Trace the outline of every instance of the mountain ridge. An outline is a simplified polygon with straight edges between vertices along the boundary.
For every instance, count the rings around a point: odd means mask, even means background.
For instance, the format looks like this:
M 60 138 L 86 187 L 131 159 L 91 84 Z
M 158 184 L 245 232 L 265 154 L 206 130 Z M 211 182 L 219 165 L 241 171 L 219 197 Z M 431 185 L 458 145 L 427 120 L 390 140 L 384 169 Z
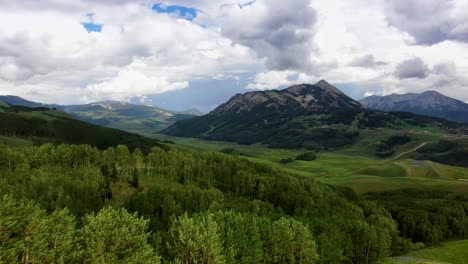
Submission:
M 45 107 L 31 107 L 15 105 L 0 104 L 0 121 L 0 136 L 15 139 L 19 138 L 32 144 L 41 145 L 45 143 L 62 144 L 87 144 L 102 149 L 110 147 L 114 147 L 120 144 L 125 144 L 131 149 L 139 148 L 147 152 L 154 146 L 159 147 L 165 147 L 159 140 L 149 138 L 136 134 L 112 128 L 103 127 L 79 120 L 69 114 L 59 110 L 55 110 Z
M 468 123 L 468 104 L 456 99 L 444 95 L 436 91 L 429 90 L 421 93 L 393 94 L 385 96 L 370 96 L 358 101 L 370 109 L 390 112 L 391 111 L 401 111 L 408 112 L 447 119 L 448 120 L 458 122 Z
M 316 84 L 298 84 L 282 90 L 257 91 L 234 95 L 233 97 L 213 110 L 209 115 L 216 115 L 230 113 L 230 114 L 251 112 L 261 108 L 265 111 L 275 112 L 276 111 L 298 112 L 317 111 L 324 111 L 328 112 L 340 108 L 357 108 L 361 109 L 362 107 L 358 102 L 352 99 L 322 79 Z
M 17 96 L 0 96 L 0 100 L 13 105 L 19 105 L 29 107 L 46 107 L 61 110 L 72 115 L 76 118 L 83 121 L 94 124 L 123 130 L 129 132 L 149 135 L 166 127 L 178 120 L 190 118 L 197 115 L 196 109 L 192 109 L 182 112 L 167 110 L 157 107 L 129 103 L 119 101 L 107 100 L 85 104 L 65 105 L 39 103 L 27 100 Z
M 294 85 L 282 90 L 258 91 L 235 95 L 230 99 L 206 115 L 176 122 L 160 132 L 172 136 L 193 137 L 211 140 L 236 142 L 242 144 L 252 144 L 261 143 L 276 148 L 335 149 L 353 145 L 362 130 L 379 128 L 406 129 L 410 127 L 418 127 L 432 126 L 444 129 L 461 127 L 458 125 L 445 120 L 408 113 L 387 113 L 368 109 L 333 86 L 325 81 L 321 81 L 316 84 L 304 84 Z

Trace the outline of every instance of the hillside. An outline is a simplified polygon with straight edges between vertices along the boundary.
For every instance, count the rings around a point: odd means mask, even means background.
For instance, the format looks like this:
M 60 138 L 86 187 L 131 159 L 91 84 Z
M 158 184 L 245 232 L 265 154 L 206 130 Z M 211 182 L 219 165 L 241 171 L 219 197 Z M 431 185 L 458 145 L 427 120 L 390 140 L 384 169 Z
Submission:
M 146 138 L 139 135 L 122 131 L 115 129 L 103 127 L 91 124 L 78 120 L 63 112 L 43 107 L 33 108 L 22 106 L 0 106 L 3 112 L 0 112 L 0 136 L 12 137 L 14 141 L 18 138 L 28 140 L 34 144 L 51 143 L 88 144 L 101 149 L 122 144 L 127 145 L 130 149 L 139 148 L 147 150 L 154 146 L 162 146 L 158 140 Z
M 35 102 L 27 100 L 17 96 L 5 95 L 1 96 L 0 97 L 0 101 L 12 105 L 17 105 L 29 107 L 50 107 L 49 105 Z
M 371 96 L 360 100 L 360 103 L 371 109 L 385 111 L 401 111 L 443 118 L 451 121 L 468 123 L 468 104 L 463 102 L 443 95 L 435 91 L 427 91 L 419 94 L 413 93 L 401 94 L 395 94 L 384 96 Z
M 271 147 L 288 148 L 333 149 L 353 145 L 363 130 L 384 128 L 399 129 L 422 129 L 434 128 L 451 132 L 455 132 L 463 127 L 462 125 L 435 118 L 400 112 L 391 113 L 369 110 L 328 83 L 323 80 L 314 85 L 308 84 L 295 85 L 283 90 L 277 90 L 253 92 L 238 94 L 205 116 L 179 121 L 161 132 L 164 134 L 176 136 L 201 138 L 211 140 L 230 141 L 245 144 L 263 143 Z
M 160 108 L 115 101 L 104 101 L 82 105 L 71 105 L 57 107 L 60 109 L 72 115 L 81 120 L 94 124 L 119 129 L 130 132 L 142 134 L 149 134 L 167 127 L 176 121 L 194 117 L 197 109 L 186 111 L 189 113 L 181 113 L 165 110 Z
M 156 107 L 134 104 L 116 101 L 105 101 L 79 105 L 68 105 L 46 104 L 30 101 L 17 96 L 0 96 L 0 102 L 4 102 L 13 105 L 17 105 L 29 107 L 43 107 L 54 108 L 68 113 L 80 120 L 97 125 L 109 127 L 140 134 L 148 135 L 165 128 L 172 124 L 176 121 L 190 118 L 204 114 L 197 109 L 190 109 L 186 111 L 179 112 L 167 110 Z

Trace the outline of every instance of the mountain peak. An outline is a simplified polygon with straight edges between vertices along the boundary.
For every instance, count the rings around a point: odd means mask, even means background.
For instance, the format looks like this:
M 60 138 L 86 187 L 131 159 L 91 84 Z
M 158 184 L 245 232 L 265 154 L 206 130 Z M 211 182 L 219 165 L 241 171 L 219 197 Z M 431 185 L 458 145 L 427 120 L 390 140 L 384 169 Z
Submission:
M 421 95 L 425 95 L 438 96 L 445 96 L 440 93 L 436 91 L 432 90 L 427 90 L 429 91 L 426 91 L 422 93 L 421 94 Z
M 257 112 L 273 114 L 287 114 L 285 113 L 295 114 L 307 112 L 328 112 L 332 112 L 336 110 L 342 110 L 346 109 L 351 110 L 362 109 L 362 105 L 347 96 L 335 87 L 323 80 L 315 84 L 297 84 L 283 90 L 274 90 L 250 92 L 243 94 L 238 94 L 234 96 L 227 102 L 221 105 L 211 112 L 211 114 L 219 115 L 228 113 L 231 114 L 236 114 L 252 112 Z
M 315 84 L 317 86 L 325 90 L 332 91 L 336 93 L 344 94 L 340 91 L 340 90 L 326 81 L 322 79 L 323 80 L 321 80 Z
M 369 97 L 364 98 L 359 102 L 371 109 L 385 111 L 401 111 L 438 117 L 457 122 L 464 122 L 468 123 L 468 105 L 463 102 L 446 96 L 436 91 L 430 90 L 431 91 L 426 91 L 419 94 L 413 93 L 383 96 L 377 98 Z

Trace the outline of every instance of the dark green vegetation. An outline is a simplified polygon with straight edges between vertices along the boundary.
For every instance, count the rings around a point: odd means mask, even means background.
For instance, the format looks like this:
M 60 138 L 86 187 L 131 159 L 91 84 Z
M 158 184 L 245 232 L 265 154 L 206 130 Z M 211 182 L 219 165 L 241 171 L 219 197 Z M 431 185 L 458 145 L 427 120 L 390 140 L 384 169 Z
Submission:
M 429 160 L 449 165 L 456 166 L 468 167 L 468 142 L 464 141 L 458 141 L 440 140 L 438 141 L 429 143 L 424 146 L 420 148 L 414 153 L 412 155 L 413 158 L 421 160 Z
M 202 131 L 202 137 L 235 141 L 243 143 L 211 142 L 195 139 L 167 138 L 178 142 L 169 147 L 151 139 L 78 121 L 67 114 L 44 107 L 33 108 L 1 104 L 0 142 L 8 143 L 0 147 L 0 263 L 318 263 L 376 263 L 389 257 L 402 254 L 451 239 L 466 239 L 468 235 L 468 169 L 440 164 L 427 159 L 453 165 L 466 166 L 466 127 L 440 119 L 402 112 L 388 113 L 369 111 L 324 81 L 314 85 L 298 85 L 285 90 L 238 95 L 207 116 L 180 122 L 168 130 L 181 128 L 180 124 L 191 124 L 179 131 L 186 133 Z M 284 147 L 290 149 L 274 149 L 252 143 L 264 143 L 271 147 Z M 90 145 L 67 145 L 59 143 L 86 143 Z
M 101 149 L 120 144 L 126 144 L 130 149 L 139 148 L 148 151 L 153 146 L 162 146 L 157 140 L 144 137 L 139 135 L 121 131 L 116 129 L 107 128 L 90 124 L 82 121 L 77 120 L 65 113 L 44 107 L 32 108 L 21 106 L 0 106 L 3 112 L 0 112 L 0 136 L 5 136 L 11 138 L 13 142 L 20 140 L 31 142 L 33 144 L 42 144 L 48 142 L 56 143 L 89 144 Z
M 391 156 L 395 153 L 395 149 L 399 146 L 406 144 L 412 141 L 411 137 L 407 135 L 394 135 L 382 141 L 378 142 L 376 149 L 376 155 L 379 157 L 387 157 Z
M 364 198 L 383 206 L 397 223 L 400 234 L 414 243 L 401 246 L 401 253 L 427 246 L 436 245 L 448 239 L 466 238 L 467 226 L 468 200 L 466 196 L 468 192 L 468 182 L 461 181 L 468 178 L 468 169 L 448 166 L 428 161 L 406 160 L 377 160 L 373 157 L 372 148 L 368 149 L 369 158 L 360 157 L 335 153 L 318 153 L 316 159 L 312 161 L 303 161 L 294 159 L 305 153 L 300 150 L 271 149 L 259 146 L 245 146 L 232 143 L 215 142 L 183 138 L 169 138 L 177 142 L 175 146 L 181 148 L 185 145 L 195 148 L 223 151 L 232 155 L 244 156 L 249 159 L 267 164 L 284 164 L 283 168 L 292 173 L 315 179 L 322 182 L 350 187 L 361 193 L 365 193 Z M 413 149 L 423 141 L 435 140 L 431 137 L 425 137 L 418 133 L 409 135 L 405 134 L 390 136 L 371 136 L 391 146 L 397 146 L 397 153 Z M 453 140 L 449 142 L 440 142 L 436 140 L 431 144 L 427 144 L 427 148 L 433 151 L 446 151 L 464 141 L 458 140 Z M 410 254 L 416 258 L 403 257 L 393 258 L 384 263 L 433 263 L 428 261 L 416 261 L 420 259 L 427 259 L 422 254 L 417 256 L 418 250 Z M 452 263 L 464 263 L 456 260 L 458 255 L 454 253 L 451 259 L 434 257 L 428 259 L 444 261 Z M 354 150 L 361 154 L 366 152 L 358 147 Z M 406 155 L 418 154 L 416 150 Z M 402 144 L 411 138 L 417 142 L 412 141 Z
M 391 214 L 398 224 L 398 228 L 402 236 L 412 238 L 412 242 L 420 242 L 426 245 L 436 245 L 443 241 L 464 238 L 468 237 L 468 219 L 466 215 L 468 212 L 468 195 L 449 192 L 421 190 L 422 189 L 404 189 L 402 190 L 390 191 L 379 193 L 372 193 L 366 194 L 366 199 L 377 201 L 385 207 Z
M 182 112 L 178 112 L 161 109 L 160 108 L 121 102 L 113 101 L 106 101 L 80 105 L 50 105 L 34 102 L 15 96 L 0 96 L 0 101 L 6 104 L 30 107 L 43 107 L 56 109 L 68 113 L 77 119 L 97 125 L 120 129 L 129 132 L 145 135 L 149 135 L 166 127 L 178 120 L 188 119 L 201 114 L 197 109 L 193 109 Z
M 367 109 L 323 80 L 315 85 L 306 84 L 293 86 L 287 89 L 275 91 L 250 92 L 242 95 L 238 94 L 205 116 L 179 121 L 161 132 L 168 135 L 187 137 L 194 137 L 211 140 L 236 142 L 242 144 L 250 144 L 261 143 L 273 148 L 304 148 L 318 150 L 330 150 L 352 146 L 360 140 L 361 134 L 369 130 L 385 129 L 404 130 L 437 130 L 453 134 L 466 132 L 468 126 L 436 118 L 401 112 L 387 113 Z M 387 147 L 376 151 L 379 156 L 389 156 L 393 154 L 393 147 Z
M 410 112 L 418 114 L 432 116 L 446 119 L 451 121 L 468 123 L 468 104 L 463 102 L 443 95 L 435 91 L 427 91 L 420 94 L 411 93 L 399 95 L 400 94 L 395 94 L 384 96 L 370 96 L 359 101 L 361 103 L 371 109 L 383 111 L 399 111 Z
M 87 262 L 87 259 L 101 258 L 104 263 L 142 263 L 142 259 L 152 260 L 158 254 L 166 264 L 172 261 L 184 263 L 372 263 L 412 247 L 412 242 L 399 236 L 396 223 L 389 212 L 376 203 L 364 199 L 346 187 L 334 187 L 319 183 L 310 178 L 288 173 L 278 167 L 252 162 L 244 158 L 212 152 L 193 153 L 153 148 L 146 156 L 138 149 L 131 152 L 123 145 L 103 151 L 84 145 L 61 145 L 56 147 L 48 144 L 38 147 L 0 147 L 0 193 L 2 197 L 2 221 L 6 221 L 4 226 L 20 223 L 13 228 L 0 229 L 0 243 L 9 247 L 2 247 L 1 261 L 11 263 L 59 262 L 63 258 L 72 262 Z M 126 210 L 102 209 L 107 205 Z M 54 247 L 59 241 L 66 241 L 59 248 Z M 136 175 L 138 179 L 138 187 L 134 185 Z M 144 221 L 131 213 L 137 213 Z M 36 214 L 34 218 L 23 216 Z
M 317 158 L 317 157 L 316 153 L 312 152 L 306 152 L 301 154 L 296 157 L 296 160 L 311 161 L 316 160 Z

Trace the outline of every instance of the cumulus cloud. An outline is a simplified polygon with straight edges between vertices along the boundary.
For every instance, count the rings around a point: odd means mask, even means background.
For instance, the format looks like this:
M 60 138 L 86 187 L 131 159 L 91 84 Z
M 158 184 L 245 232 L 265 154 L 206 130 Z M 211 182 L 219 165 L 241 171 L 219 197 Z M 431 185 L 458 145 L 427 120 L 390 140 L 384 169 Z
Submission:
M 349 66 L 358 67 L 368 68 L 373 67 L 384 65 L 388 64 L 387 63 L 382 61 L 376 61 L 373 55 L 372 54 L 368 54 L 366 55 L 360 56 L 355 58 L 348 64 Z
M 275 89 L 302 82 L 314 82 L 322 78 L 330 82 L 348 84 L 363 93 L 387 94 L 397 92 L 418 92 L 428 89 L 435 89 L 463 100 L 468 100 L 466 91 L 468 70 L 468 20 L 466 16 L 468 0 L 392 0 L 388 1 L 348 0 L 329 0 L 325 1 L 305 0 L 282 1 L 276 0 L 209 0 L 203 1 L 181 0 L 76 0 L 1 0 L 0 21 L 0 94 L 13 94 L 48 103 L 78 103 L 109 99 L 120 100 L 164 93 L 172 90 L 187 91 L 199 80 L 223 81 L 237 83 L 238 89 Z M 189 22 L 179 14 L 159 13 L 151 8 L 156 4 L 185 6 L 197 11 Z M 101 32 L 87 31 L 81 23 L 102 24 Z M 245 78 L 252 77 L 247 84 L 238 80 Z
M 174 82 L 170 83 L 165 77 L 152 76 L 148 76 L 139 71 L 134 71 L 130 69 L 126 69 L 121 71 L 120 71 L 116 77 L 110 80 L 87 86 L 88 94 L 85 99 L 91 100 L 99 98 L 105 98 L 113 100 L 122 100 L 122 98 L 128 99 L 130 97 L 136 96 L 140 97 L 146 94 L 156 94 L 163 93 L 168 91 L 186 88 L 189 83 L 185 81 L 181 82 Z M 132 91 L 130 95 L 128 91 Z
M 220 21 L 221 31 L 224 36 L 229 38 L 235 42 L 251 48 L 260 58 L 265 58 L 267 68 L 273 70 L 299 70 L 308 71 L 311 65 L 311 56 L 314 51 L 314 45 L 313 40 L 317 18 L 315 10 L 311 6 L 309 0 L 298 0 L 286 2 L 278 0 L 258 0 L 246 5 L 233 4 L 223 8 L 223 15 Z
M 433 44 L 447 40 L 468 41 L 468 24 L 466 19 L 466 8 L 468 8 L 468 2 L 465 0 L 446 0 L 442 1 L 438 0 L 391 0 L 386 2 L 388 11 L 387 11 L 389 22 L 394 26 L 412 35 L 418 44 Z M 459 12 L 464 9 L 465 12 Z
M 435 65 L 434 64 L 433 71 L 434 73 L 440 75 L 450 76 L 455 76 L 457 72 L 456 71 L 456 67 L 454 63 L 452 62 L 447 62 L 443 63 L 439 63 Z
M 215 28 L 204 28 L 194 23 L 166 14 L 157 13 L 151 9 L 151 1 L 75 1 L 74 9 L 68 6 L 69 1 L 53 1 L 41 0 L 39 4 L 34 1 L 26 1 L 21 5 L 14 1 L 5 2 L 7 9 L 0 10 L 0 79 L 3 80 L 2 93 L 18 94 L 40 101 L 51 101 L 46 92 L 61 90 L 60 102 L 73 103 L 83 102 L 107 99 L 124 100 L 129 97 L 147 94 L 155 94 L 187 87 L 191 79 L 218 74 L 229 74 L 241 67 L 246 70 L 259 63 L 253 59 L 247 48 L 233 44 L 228 38 L 223 38 Z M 89 32 L 82 26 L 83 21 L 102 24 L 102 32 Z M 76 96 L 77 90 L 80 96 Z
M 258 73 L 255 77 L 252 83 L 246 86 L 247 89 L 262 90 L 268 90 L 275 89 L 301 83 L 310 83 L 317 80 L 317 77 L 307 75 L 303 73 L 298 73 L 294 71 L 286 71 L 270 71 Z
M 397 65 L 394 75 L 400 79 L 415 78 L 423 79 L 427 77 L 429 73 L 429 69 L 427 65 L 419 58 L 414 58 L 403 61 L 402 63 L 401 63 Z

